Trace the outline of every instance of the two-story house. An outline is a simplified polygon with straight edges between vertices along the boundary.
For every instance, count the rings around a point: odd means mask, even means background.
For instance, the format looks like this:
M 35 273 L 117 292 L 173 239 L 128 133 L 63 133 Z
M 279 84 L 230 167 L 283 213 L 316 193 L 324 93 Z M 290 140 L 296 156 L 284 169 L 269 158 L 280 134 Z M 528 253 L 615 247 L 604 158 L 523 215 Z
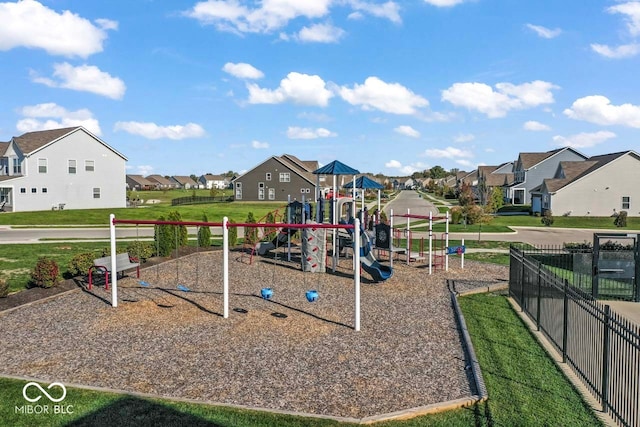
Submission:
M 199 177 L 198 182 L 203 188 L 210 189 L 214 188 L 217 189 L 223 189 L 227 188 L 229 184 L 229 180 L 223 175 L 205 174 Z
M 629 216 L 640 216 L 640 155 L 633 150 L 590 157 L 584 161 L 564 161 L 560 163 L 553 178 L 544 180 L 540 186 L 532 191 L 534 205 L 542 205 L 542 212 L 550 210 L 556 215 L 593 216 L 611 216 L 625 210 Z
M 504 192 L 503 188 L 507 187 L 513 183 L 513 162 L 507 162 L 497 166 L 479 166 L 477 170 L 477 192 L 480 204 L 486 205 L 494 189 L 499 187 L 503 194 L 504 199 Z
M 587 157 L 574 149 L 569 147 L 565 147 L 547 152 L 520 153 L 518 158 L 513 167 L 513 171 L 514 175 L 512 184 L 506 188 L 507 198 L 515 205 L 519 205 L 532 204 L 531 190 L 541 185 L 544 179 L 553 177 L 561 161 L 584 161 Z M 533 212 L 541 212 L 541 206 L 532 206 Z
M 198 183 L 193 179 L 189 176 L 171 176 L 169 180 L 175 184 L 176 188 L 183 189 L 198 189 Z
M 314 200 L 316 192 L 316 177 L 311 173 L 318 168 L 318 161 L 303 161 L 292 155 L 286 154 L 280 156 L 272 156 L 242 175 L 232 180 L 235 201 L 287 201 L 289 196 L 293 199 L 302 200 L 303 196 L 307 200 Z
M 5 202 L 4 209 L 16 212 L 58 209 L 81 209 L 126 207 L 126 157 L 87 130 L 80 126 L 60 129 L 30 132 L 13 138 L 8 142 L 0 143 L 0 203 Z

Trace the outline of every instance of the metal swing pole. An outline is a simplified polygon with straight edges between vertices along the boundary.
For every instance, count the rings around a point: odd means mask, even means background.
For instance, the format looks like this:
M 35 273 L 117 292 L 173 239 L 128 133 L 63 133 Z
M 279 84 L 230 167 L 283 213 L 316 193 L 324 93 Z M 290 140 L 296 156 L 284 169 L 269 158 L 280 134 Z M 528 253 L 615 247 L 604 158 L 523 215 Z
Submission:
M 228 221 L 228 217 L 223 217 L 223 221 L 222 225 L 223 231 L 223 318 L 229 318 L 229 242 Z
M 115 214 L 110 214 L 109 218 L 110 222 L 109 224 L 110 230 L 110 238 L 111 260 L 111 271 L 113 272 L 111 276 L 112 282 L 112 306 L 116 308 L 118 304 L 117 299 L 117 279 L 116 256 L 117 258 L 116 249 L 116 239 L 115 218 Z

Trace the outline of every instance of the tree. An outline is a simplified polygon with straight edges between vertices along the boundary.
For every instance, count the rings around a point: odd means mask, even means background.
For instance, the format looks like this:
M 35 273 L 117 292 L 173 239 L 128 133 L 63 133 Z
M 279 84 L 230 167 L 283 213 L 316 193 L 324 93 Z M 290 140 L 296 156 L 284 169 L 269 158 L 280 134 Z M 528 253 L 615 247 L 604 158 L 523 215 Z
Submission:
M 255 245 L 258 240 L 258 229 L 255 227 L 245 227 L 244 233 L 246 242 L 251 245 Z M 246 224 L 254 224 L 257 222 L 254 216 L 253 212 L 249 211 L 246 220 Z
M 198 230 L 198 246 L 208 248 L 211 244 L 211 230 L 209 226 L 201 226 Z M 208 222 L 208 219 L 206 213 L 204 213 L 202 219 L 203 222 Z
M 475 205 L 475 200 L 471 186 L 469 183 L 464 182 L 461 186 L 459 195 L 458 197 L 459 205 L 466 208 L 467 207 Z
M 497 212 L 504 204 L 502 189 L 498 187 L 494 187 L 491 193 L 486 207 L 488 212 L 493 213 Z
M 443 178 L 447 176 L 447 173 L 443 167 L 436 165 L 429 170 L 429 177 L 433 179 L 438 179 Z

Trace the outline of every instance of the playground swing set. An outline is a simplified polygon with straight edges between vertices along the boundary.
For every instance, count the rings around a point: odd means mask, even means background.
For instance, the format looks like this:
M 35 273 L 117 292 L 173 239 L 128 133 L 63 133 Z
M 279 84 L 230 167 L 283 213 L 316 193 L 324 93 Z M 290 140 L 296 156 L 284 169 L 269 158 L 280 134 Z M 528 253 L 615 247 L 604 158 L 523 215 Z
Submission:
M 262 227 L 266 226 L 276 228 L 309 229 L 314 231 L 331 228 L 336 229 L 353 229 L 355 234 L 359 236 L 359 221 L 352 225 L 306 224 L 276 223 L 269 224 L 243 223 L 230 224 L 225 216 L 222 223 L 171 221 L 133 220 L 124 220 L 116 219 L 114 214 L 110 214 L 110 247 L 112 255 L 112 271 L 116 270 L 115 262 L 116 246 L 116 224 L 133 224 L 137 226 L 141 224 L 153 225 L 194 226 L 211 226 L 222 227 L 223 233 L 223 318 L 229 318 L 229 244 L 228 231 L 230 227 Z M 354 326 L 355 331 L 360 331 L 360 270 L 355 268 L 354 273 L 355 303 Z M 309 251 L 303 259 L 303 267 L 305 260 L 311 268 L 317 268 L 321 265 L 310 253 L 322 253 L 319 248 L 310 247 Z M 118 307 L 118 298 L 117 273 L 111 276 L 111 297 L 113 307 Z M 308 302 L 317 302 L 320 295 L 320 282 L 319 277 L 316 289 L 305 290 L 305 297 Z M 176 258 L 176 277 L 177 289 L 184 292 L 191 292 L 190 288 L 180 282 L 180 259 Z M 262 288 L 259 295 L 266 300 L 273 298 L 274 293 L 273 288 Z M 306 239 L 308 243 L 312 241 L 316 242 L 325 239 L 319 239 L 311 233 Z M 196 261 L 196 286 L 198 285 L 199 273 L 199 260 Z M 137 282 L 142 287 L 152 287 L 149 282 L 141 280 Z M 358 259 L 360 251 L 356 240 L 356 260 Z M 274 270 L 273 283 L 275 283 L 275 265 L 278 259 L 274 257 Z M 176 249 L 178 244 L 177 231 L 178 227 L 176 227 Z M 156 278 L 159 278 L 159 273 L 156 267 Z M 306 288 L 306 274 L 303 281 Z M 199 253 L 199 243 L 196 251 Z

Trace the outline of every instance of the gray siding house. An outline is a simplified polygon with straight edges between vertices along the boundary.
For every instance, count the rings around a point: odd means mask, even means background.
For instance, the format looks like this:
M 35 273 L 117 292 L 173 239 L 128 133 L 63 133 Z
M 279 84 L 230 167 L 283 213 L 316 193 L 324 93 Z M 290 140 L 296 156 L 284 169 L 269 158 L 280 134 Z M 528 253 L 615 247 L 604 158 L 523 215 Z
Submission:
M 316 178 L 312 172 L 318 168 L 318 161 L 302 161 L 291 155 L 285 154 L 281 156 L 273 156 L 232 181 L 235 201 L 278 201 L 287 202 L 289 195 L 292 200 L 302 200 L 303 196 L 307 200 L 314 200 L 316 188 Z
M 582 161 L 586 159 L 586 156 L 569 147 L 566 147 L 546 152 L 528 153 L 520 153 L 518 158 L 513 167 L 514 178 L 514 183 L 507 188 L 507 196 L 514 205 L 519 205 L 532 204 L 532 210 L 535 212 L 541 212 L 541 206 L 533 206 L 530 191 L 541 185 L 545 178 L 553 178 L 561 161 Z
M 126 207 L 126 158 L 99 138 L 82 127 L 66 128 L 26 133 L 5 143 L 0 143 L 0 203 L 4 202 L 4 209 L 16 212 L 58 209 L 85 209 Z
M 596 156 L 591 157 L 584 161 L 577 161 L 561 162 L 553 178 L 544 180 L 542 185 L 532 191 L 533 200 L 540 200 L 533 205 L 541 204 L 543 212 L 550 209 L 554 215 L 593 216 L 613 216 L 623 210 L 630 216 L 640 216 L 640 155 L 634 151 L 627 151 Z

